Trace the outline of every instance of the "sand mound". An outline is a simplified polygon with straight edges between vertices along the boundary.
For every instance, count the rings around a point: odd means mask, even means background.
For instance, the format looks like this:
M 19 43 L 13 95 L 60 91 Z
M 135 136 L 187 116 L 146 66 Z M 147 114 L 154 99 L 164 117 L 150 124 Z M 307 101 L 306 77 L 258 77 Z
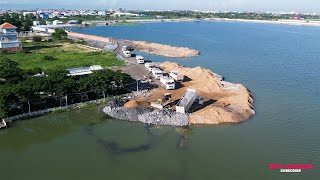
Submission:
M 178 63 L 165 62 L 160 65 L 164 70 L 170 72 L 168 71 L 174 70 L 178 71 L 179 74 L 182 74 L 186 76 L 187 82 L 183 84 L 185 84 L 185 86 L 195 89 L 202 92 L 203 93 L 210 94 L 214 92 L 215 94 L 220 93 L 222 93 L 221 89 L 222 85 L 222 80 L 223 78 L 219 75 L 203 68 L 199 67 L 191 68 L 183 67 L 177 64 Z
M 128 101 L 124 106 L 126 108 L 136 107 L 141 106 L 150 106 L 150 102 L 143 101 L 139 101 L 131 100 L 132 101 Z
M 185 47 L 175 47 L 167 45 L 155 43 L 150 43 L 143 41 L 132 41 L 126 40 L 126 42 L 133 44 L 136 48 L 137 51 L 140 51 L 151 54 L 164 56 L 178 58 L 184 58 L 198 55 L 199 53 L 199 51 Z
M 229 123 L 240 122 L 244 121 L 248 119 L 255 113 L 253 109 L 253 99 L 250 93 L 243 85 L 239 84 L 234 84 L 229 82 L 223 81 L 223 77 L 209 70 L 199 67 L 191 68 L 183 67 L 176 63 L 166 62 L 160 65 L 164 70 L 168 72 L 172 70 L 176 70 L 180 74 L 187 76 L 187 81 L 183 83 L 185 88 L 191 88 L 196 90 L 199 95 L 204 97 L 205 101 L 214 103 L 208 103 L 207 106 L 200 110 L 190 114 L 189 118 L 190 124 L 212 124 Z

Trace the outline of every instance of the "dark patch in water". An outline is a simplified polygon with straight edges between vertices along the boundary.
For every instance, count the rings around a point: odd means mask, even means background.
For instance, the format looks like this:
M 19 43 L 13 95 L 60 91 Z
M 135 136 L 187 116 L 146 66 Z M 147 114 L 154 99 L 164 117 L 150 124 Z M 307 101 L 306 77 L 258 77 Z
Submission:
M 130 147 L 122 148 L 118 142 L 110 141 L 105 140 L 97 136 L 94 132 L 94 126 L 98 123 L 90 123 L 92 124 L 88 124 L 84 129 L 85 132 L 89 135 L 96 138 L 97 143 L 101 145 L 106 151 L 112 154 L 118 155 L 130 153 L 134 153 L 146 151 L 150 150 L 157 141 L 158 143 L 158 139 L 156 135 L 152 133 L 151 128 L 155 127 L 152 125 L 146 125 L 145 128 L 147 133 L 150 137 L 150 141 L 145 144 Z

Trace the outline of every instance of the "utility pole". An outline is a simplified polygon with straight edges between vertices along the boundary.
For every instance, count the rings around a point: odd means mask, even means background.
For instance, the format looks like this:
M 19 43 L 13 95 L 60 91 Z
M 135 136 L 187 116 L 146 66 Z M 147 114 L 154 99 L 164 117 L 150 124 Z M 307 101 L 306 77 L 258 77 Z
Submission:
M 66 109 L 68 106 L 68 98 L 66 94 Z
M 139 81 L 137 81 L 137 93 L 139 90 Z
M 31 109 L 30 100 L 28 100 L 29 113 L 30 114 L 31 113 Z

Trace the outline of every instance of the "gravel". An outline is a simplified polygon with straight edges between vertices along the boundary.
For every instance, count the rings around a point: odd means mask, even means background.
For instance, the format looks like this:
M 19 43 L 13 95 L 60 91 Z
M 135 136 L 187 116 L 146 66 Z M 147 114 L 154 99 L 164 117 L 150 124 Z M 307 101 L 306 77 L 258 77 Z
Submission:
M 141 106 L 129 108 L 122 107 L 128 101 L 126 100 L 114 100 L 112 101 L 111 101 L 104 107 L 103 112 L 113 118 L 129 121 L 146 123 L 147 124 L 159 125 L 172 126 L 186 126 L 189 124 L 188 119 L 188 115 L 184 114 L 176 113 L 175 111 L 168 109 L 158 110 L 148 107 Z

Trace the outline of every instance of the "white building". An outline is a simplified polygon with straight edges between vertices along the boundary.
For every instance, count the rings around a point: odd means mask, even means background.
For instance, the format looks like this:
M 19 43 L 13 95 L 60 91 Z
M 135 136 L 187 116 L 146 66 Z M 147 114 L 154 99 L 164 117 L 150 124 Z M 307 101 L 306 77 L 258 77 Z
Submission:
M 61 21 L 59 20 L 55 20 L 51 23 L 56 26 L 57 25 L 61 25 L 65 24 Z
M 137 14 L 129 13 L 121 12 L 117 12 L 111 15 L 114 16 L 119 17 L 123 16 L 138 17 L 141 15 Z
M 41 23 L 40 21 L 33 21 L 33 26 L 37 26 L 42 24 Z
M 35 16 L 37 15 L 37 12 L 23 12 L 23 16 L 25 17 L 26 15 L 31 14 Z
M 87 67 L 83 67 L 75 68 L 65 69 L 69 72 L 68 76 L 79 76 L 93 74 L 94 71 L 99 71 L 104 69 L 99 65 L 95 65 L 93 66 Z
M 106 11 L 99 11 L 97 14 L 100 16 L 105 16 L 106 15 Z

